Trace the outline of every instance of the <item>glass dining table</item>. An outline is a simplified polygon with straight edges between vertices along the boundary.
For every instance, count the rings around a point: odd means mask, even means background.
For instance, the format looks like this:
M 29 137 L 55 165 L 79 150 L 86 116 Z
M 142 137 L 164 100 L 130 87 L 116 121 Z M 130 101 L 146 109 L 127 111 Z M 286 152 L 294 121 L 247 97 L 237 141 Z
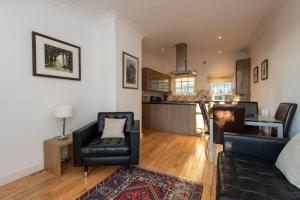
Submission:
M 245 123 L 243 124 L 250 126 L 270 127 L 278 128 L 277 129 L 277 137 L 283 138 L 283 122 L 272 117 L 267 116 L 257 115 L 258 116 L 249 117 L 245 117 Z M 210 162 L 213 162 L 214 160 L 214 149 L 213 140 L 214 142 L 213 135 L 214 137 L 213 130 L 213 116 L 211 115 L 209 120 L 210 122 L 210 150 L 209 154 L 210 158 Z

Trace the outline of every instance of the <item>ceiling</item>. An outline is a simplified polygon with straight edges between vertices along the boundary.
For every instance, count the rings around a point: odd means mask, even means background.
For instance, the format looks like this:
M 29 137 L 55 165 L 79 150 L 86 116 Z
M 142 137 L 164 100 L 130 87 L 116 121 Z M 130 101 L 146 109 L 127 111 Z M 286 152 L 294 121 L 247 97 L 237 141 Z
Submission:
M 99 16 L 113 9 L 125 16 L 139 27 L 146 35 L 143 42 L 143 49 L 153 54 L 161 54 L 161 49 L 164 48 L 168 50 L 173 50 L 175 44 L 181 42 L 187 42 L 189 46 L 189 52 L 207 54 L 218 54 L 219 51 L 226 53 L 249 49 L 253 43 L 272 21 L 286 0 L 60 0 L 60 1 L 86 11 L 92 15 Z M 222 40 L 218 39 L 219 34 L 222 35 Z

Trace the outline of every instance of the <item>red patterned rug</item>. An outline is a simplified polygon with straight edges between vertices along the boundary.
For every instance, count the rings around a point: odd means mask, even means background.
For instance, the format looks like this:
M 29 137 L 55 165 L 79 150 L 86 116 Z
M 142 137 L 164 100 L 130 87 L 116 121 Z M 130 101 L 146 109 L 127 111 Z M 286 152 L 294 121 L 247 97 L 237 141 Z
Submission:
M 135 167 L 122 167 L 112 174 L 112 175 L 78 198 L 78 200 L 102 200 L 106 199 L 113 200 L 200 200 L 202 191 L 202 185 L 193 183 L 190 181 L 180 179 L 176 177 L 163 174 Z

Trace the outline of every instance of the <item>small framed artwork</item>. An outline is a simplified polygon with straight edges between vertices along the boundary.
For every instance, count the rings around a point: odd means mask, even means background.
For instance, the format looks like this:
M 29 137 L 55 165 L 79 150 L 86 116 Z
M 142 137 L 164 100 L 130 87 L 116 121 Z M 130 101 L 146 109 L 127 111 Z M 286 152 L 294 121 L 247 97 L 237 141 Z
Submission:
M 36 32 L 32 32 L 32 48 L 33 70 L 33 76 L 38 76 L 54 78 L 67 79 L 81 81 L 81 51 L 80 47 L 42 34 Z
M 267 59 L 265 60 L 261 63 L 261 80 L 264 80 L 268 79 L 268 60 Z
M 138 81 L 139 63 L 139 59 L 136 57 L 129 54 L 125 52 L 123 52 L 123 88 L 134 89 L 138 89 Z
M 256 83 L 259 81 L 259 77 L 258 79 L 259 73 L 259 68 L 257 65 L 253 70 L 253 82 Z

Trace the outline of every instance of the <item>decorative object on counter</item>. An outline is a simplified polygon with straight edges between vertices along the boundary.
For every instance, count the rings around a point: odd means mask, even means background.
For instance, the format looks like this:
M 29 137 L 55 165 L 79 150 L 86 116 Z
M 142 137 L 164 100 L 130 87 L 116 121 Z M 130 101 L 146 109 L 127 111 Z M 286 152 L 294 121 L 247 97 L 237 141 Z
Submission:
M 125 52 L 123 52 L 123 88 L 132 89 L 138 89 L 138 82 L 139 60 L 138 58 Z
M 266 108 L 262 108 L 261 112 L 262 116 L 267 117 L 269 116 L 269 110 Z
M 253 70 L 253 82 L 256 83 L 259 81 L 259 68 L 257 65 Z
M 265 80 L 268 79 L 268 59 L 264 60 L 261 64 L 261 80 Z
M 164 94 L 163 97 L 163 101 L 167 101 L 168 99 L 168 94 Z
M 81 49 L 77 46 L 45 35 L 39 34 L 41 33 L 32 32 L 32 48 L 33 70 L 33 76 L 38 76 L 56 78 L 75 80 L 81 81 Z
M 73 108 L 72 105 L 59 105 L 61 106 L 56 106 L 54 112 L 54 117 L 57 118 L 62 118 L 63 120 L 63 131 L 62 135 L 58 137 L 60 140 L 64 140 L 69 138 L 66 136 L 65 135 L 65 126 L 66 118 L 68 118 L 72 117 L 73 112 Z

